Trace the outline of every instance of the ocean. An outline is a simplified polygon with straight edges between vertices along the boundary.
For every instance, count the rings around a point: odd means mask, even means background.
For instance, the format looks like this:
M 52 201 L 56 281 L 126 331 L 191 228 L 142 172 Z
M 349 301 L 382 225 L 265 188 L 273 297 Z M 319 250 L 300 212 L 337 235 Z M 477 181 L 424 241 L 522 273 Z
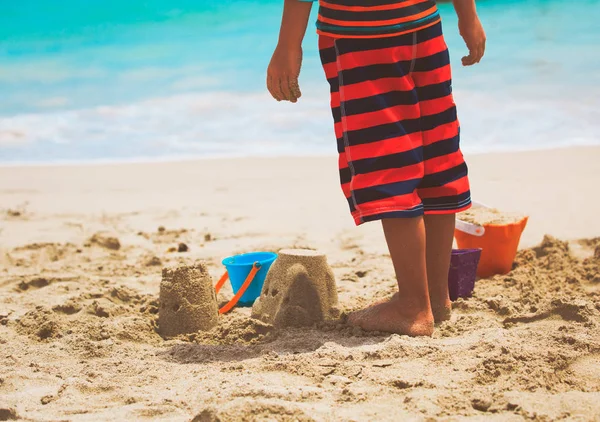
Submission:
M 270 98 L 265 87 L 265 71 L 277 38 L 283 0 L 63 0 L 0 1 L 0 164 L 160 160 L 231 156 L 334 155 L 336 151 L 327 87 L 319 61 L 314 26 L 316 6 L 304 45 L 304 65 L 300 81 L 304 96 L 298 104 L 278 103 Z M 476 3 L 488 36 L 486 57 L 480 64 L 466 69 L 459 64 L 467 49 L 458 34 L 456 17 L 450 3 L 439 4 L 453 65 L 454 90 L 461 123 L 462 147 L 466 153 L 527 150 L 600 143 L 600 0 L 481 0 Z

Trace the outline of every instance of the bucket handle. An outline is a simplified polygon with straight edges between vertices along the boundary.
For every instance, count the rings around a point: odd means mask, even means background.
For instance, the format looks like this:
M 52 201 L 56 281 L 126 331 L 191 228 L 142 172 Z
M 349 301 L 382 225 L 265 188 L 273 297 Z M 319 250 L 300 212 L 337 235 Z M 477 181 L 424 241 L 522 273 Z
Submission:
M 236 305 L 239 300 L 243 295 L 252 282 L 254 280 L 255 276 L 262 266 L 259 262 L 255 262 L 251 270 L 246 279 L 238 291 L 228 303 L 218 310 L 220 314 L 224 314 L 228 312 Z M 220 279 L 215 286 L 216 293 L 218 293 L 229 277 L 227 270 Z
M 484 235 L 485 231 L 484 227 L 479 225 L 466 222 L 459 219 L 457 219 L 456 222 L 456 229 L 463 232 L 479 237 Z
M 457 216 L 456 223 L 456 229 L 465 233 L 475 236 L 480 237 L 485 234 L 485 227 L 481 226 L 482 225 L 475 224 L 460 220 Z M 472 201 L 473 208 L 490 208 L 489 206 L 480 202 L 476 201 Z

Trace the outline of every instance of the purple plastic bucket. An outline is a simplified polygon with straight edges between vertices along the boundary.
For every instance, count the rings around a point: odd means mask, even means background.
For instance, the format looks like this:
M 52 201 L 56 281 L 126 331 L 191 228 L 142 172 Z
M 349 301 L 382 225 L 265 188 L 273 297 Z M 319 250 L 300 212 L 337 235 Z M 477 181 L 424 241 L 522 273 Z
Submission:
M 452 251 L 450 267 L 448 279 L 450 298 L 453 302 L 459 298 L 466 298 L 471 296 L 474 289 L 478 265 L 481 255 L 481 249 L 454 249 Z

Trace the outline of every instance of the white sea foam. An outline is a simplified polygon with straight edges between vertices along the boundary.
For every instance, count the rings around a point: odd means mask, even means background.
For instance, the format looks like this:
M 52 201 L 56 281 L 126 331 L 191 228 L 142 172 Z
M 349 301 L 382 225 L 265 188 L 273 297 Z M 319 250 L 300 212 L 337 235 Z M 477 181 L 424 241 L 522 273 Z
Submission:
M 168 157 L 317 155 L 336 153 L 336 145 L 326 89 L 320 85 L 309 88 L 298 104 L 277 103 L 265 93 L 237 94 L 229 92 L 181 95 L 116 106 L 105 106 L 75 110 L 21 115 L 0 118 L 0 146 L 11 155 L 0 160 L 4 162 L 16 161 L 87 160 L 99 159 L 118 160 L 153 159 Z M 513 98 L 508 95 L 460 91 L 455 93 L 461 124 L 462 146 L 466 153 L 554 148 L 565 146 L 600 144 L 600 111 L 590 103 Z

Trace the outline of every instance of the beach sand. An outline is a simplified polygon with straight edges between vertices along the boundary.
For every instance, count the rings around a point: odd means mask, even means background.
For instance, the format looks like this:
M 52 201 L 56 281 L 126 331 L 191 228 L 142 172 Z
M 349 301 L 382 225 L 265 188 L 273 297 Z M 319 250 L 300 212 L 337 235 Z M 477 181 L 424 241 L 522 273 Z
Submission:
M 441 420 L 600 420 L 600 231 L 598 190 L 600 147 L 468 156 L 474 199 L 491 206 L 530 215 L 513 273 L 478 281 L 472 298 L 456 301 L 452 320 L 438 326 L 432 339 L 364 332 L 346 326 L 341 320 L 310 327 L 278 330 L 266 323 L 250 319 L 250 308 L 238 308 L 220 318 L 217 328 L 165 341 L 156 331 L 162 267 L 205 265 L 215 284 L 222 273 L 221 259 L 234 253 L 287 248 L 316 248 L 325 253 L 336 278 L 340 310 L 353 310 L 394 293 L 393 271 L 378 223 L 354 227 L 338 184 L 336 158 L 235 159 L 143 164 L 0 168 L 0 420 L 63 421 L 121 420 L 204 421 L 292 420 L 296 421 Z M 217 297 L 221 305 L 232 296 L 227 284 Z

